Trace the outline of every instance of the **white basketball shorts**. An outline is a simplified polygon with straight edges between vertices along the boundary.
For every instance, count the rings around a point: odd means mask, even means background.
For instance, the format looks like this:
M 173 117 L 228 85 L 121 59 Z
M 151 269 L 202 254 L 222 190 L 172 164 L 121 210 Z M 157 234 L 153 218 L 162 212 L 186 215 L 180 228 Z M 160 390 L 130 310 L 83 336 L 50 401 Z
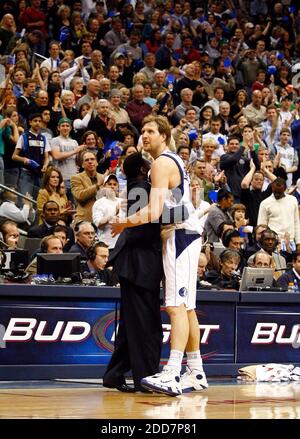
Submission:
M 197 273 L 198 261 L 201 249 L 201 238 L 199 233 L 184 229 L 175 229 L 167 239 L 163 243 L 163 263 L 165 278 L 165 307 L 178 307 L 183 303 L 188 310 L 196 308 L 196 295 Z

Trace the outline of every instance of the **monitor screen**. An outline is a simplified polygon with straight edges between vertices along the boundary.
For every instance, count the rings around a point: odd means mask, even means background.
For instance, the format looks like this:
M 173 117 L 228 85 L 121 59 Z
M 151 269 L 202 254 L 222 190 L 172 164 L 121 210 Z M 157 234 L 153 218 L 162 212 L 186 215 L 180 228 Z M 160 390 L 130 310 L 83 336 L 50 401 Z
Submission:
M 3 251 L 6 257 L 5 265 L 1 268 L 4 270 L 9 270 L 15 272 L 25 270 L 28 265 L 29 261 L 29 259 L 28 250 L 20 249 L 16 249 L 8 250 L 9 249 Z
M 273 281 L 274 269 L 270 268 L 259 268 L 245 267 L 242 276 L 240 284 L 240 291 L 247 291 L 254 288 L 258 290 L 266 288 L 271 288 Z
M 55 280 L 69 278 L 75 273 L 80 273 L 80 260 L 81 258 L 79 253 L 65 253 L 59 254 L 41 253 L 37 253 L 37 274 L 40 275 L 44 274 L 53 275 Z

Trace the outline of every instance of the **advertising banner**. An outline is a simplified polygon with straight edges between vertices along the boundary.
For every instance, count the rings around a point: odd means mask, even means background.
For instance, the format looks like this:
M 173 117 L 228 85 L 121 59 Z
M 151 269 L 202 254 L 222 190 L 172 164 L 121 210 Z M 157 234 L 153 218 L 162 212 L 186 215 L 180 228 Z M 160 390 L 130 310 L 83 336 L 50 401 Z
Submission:
M 275 305 L 269 304 L 266 306 L 237 306 L 237 363 L 259 364 L 268 363 L 290 363 L 292 364 L 300 362 L 300 304 L 288 305 Z
M 73 364 L 80 365 L 107 365 L 114 348 L 114 344 L 117 325 L 116 319 L 118 302 L 101 300 L 83 301 L 52 300 L 48 301 L 29 300 L 25 302 L 1 302 L 0 307 L 0 365 L 52 365 L 56 364 L 63 365 Z M 201 351 L 205 363 L 234 363 L 234 339 L 235 305 L 231 303 L 216 303 L 201 303 L 196 311 L 198 316 L 201 333 Z M 162 365 L 166 362 L 169 355 L 170 327 L 169 318 L 164 308 L 162 308 L 163 336 Z
M 32 301 L 26 300 L 26 302 L 7 303 L 1 302 L 0 307 L 0 365 L 7 365 L 34 364 L 47 365 L 58 364 L 62 365 L 75 364 L 107 364 L 114 346 L 116 305 L 114 301 L 110 302 L 105 300 L 91 301 Z

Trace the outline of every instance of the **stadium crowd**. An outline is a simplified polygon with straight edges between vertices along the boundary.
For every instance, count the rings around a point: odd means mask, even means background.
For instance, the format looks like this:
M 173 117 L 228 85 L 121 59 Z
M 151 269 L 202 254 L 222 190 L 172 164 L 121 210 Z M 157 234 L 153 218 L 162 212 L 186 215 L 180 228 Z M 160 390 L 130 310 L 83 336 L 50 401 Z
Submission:
M 150 114 L 166 116 L 171 126 L 172 135 L 169 147 L 183 159 L 190 178 L 192 200 L 204 229 L 203 244 L 199 261 L 199 288 L 212 285 L 218 288 L 238 289 L 238 278 L 246 266 L 275 268 L 274 285 L 286 287 L 295 280 L 300 289 L 300 224 L 299 220 L 300 180 L 299 156 L 300 146 L 300 4 L 294 0 L 207 0 L 130 0 L 2 0 L 0 11 L 0 184 L 27 196 L 23 200 L 10 190 L 1 189 L 0 224 L 2 246 L 6 248 L 20 247 L 19 234 L 26 235 L 26 239 L 51 237 L 52 241 L 41 243 L 46 252 L 79 252 L 87 261 L 86 270 L 97 271 L 106 284 L 118 283 L 104 265 L 117 240 L 111 236 L 109 222 L 122 211 L 126 190 L 126 177 L 122 169 L 125 158 L 139 152 L 149 159 L 143 151 L 141 128 L 143 118 Z M 33 252 L 30 273 L 36 271 Z M 63 244 L 57 246 L 57 236 Z

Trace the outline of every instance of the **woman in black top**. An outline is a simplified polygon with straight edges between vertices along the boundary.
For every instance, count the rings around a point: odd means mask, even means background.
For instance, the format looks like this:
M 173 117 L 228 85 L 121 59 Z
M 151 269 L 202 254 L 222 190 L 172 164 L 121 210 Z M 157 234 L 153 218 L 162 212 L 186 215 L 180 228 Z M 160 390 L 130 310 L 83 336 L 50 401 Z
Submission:
M 238 266 L 240 262 L 240 255 L 236 250 L 226 249 L 220 255 L 220 268 L 219 272 L 213 271 L 208 272 L 206 276 L 206 280 L 218 289 L 222 289 L 239 290 L 240 280 L 240 276 L 236 272 Z
M 235 99 L 231 106 L 230 117 L 236 120 L 241 116 L 243 115 L 243 107 L 244 109 L 248 102 L 248 95 L 246 91 L 247 90 L 241 89 L 239 90 L 238 90 L 235 96 Z

